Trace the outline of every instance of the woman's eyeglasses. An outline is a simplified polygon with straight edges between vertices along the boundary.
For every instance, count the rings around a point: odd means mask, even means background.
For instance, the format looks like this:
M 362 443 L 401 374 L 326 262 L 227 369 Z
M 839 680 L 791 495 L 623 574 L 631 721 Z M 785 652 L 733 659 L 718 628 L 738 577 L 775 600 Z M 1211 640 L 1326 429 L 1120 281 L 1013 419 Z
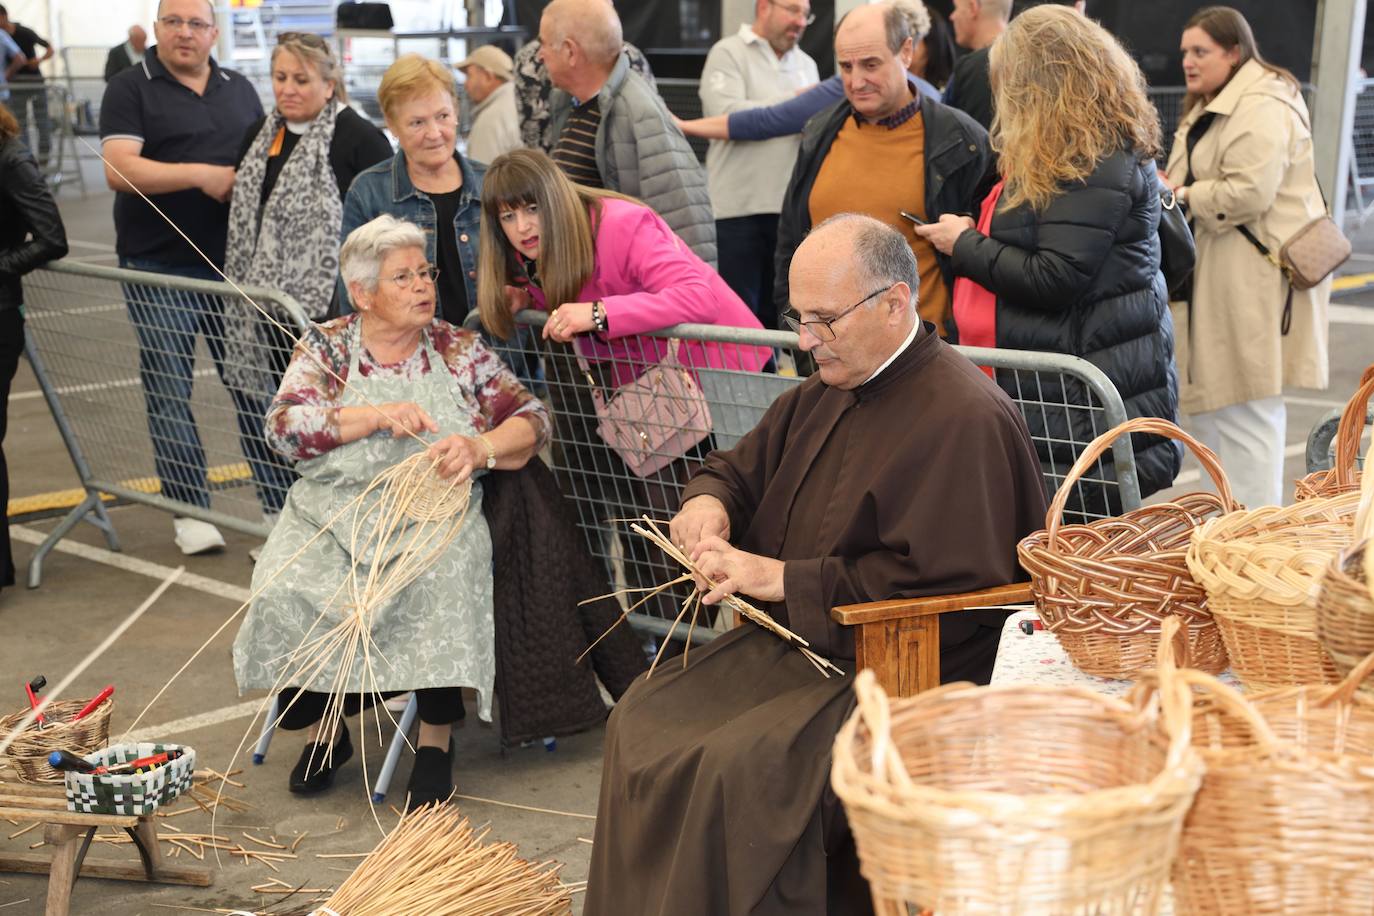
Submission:
M 385 279 L 402 289 L 412 288 L 417 280 L 423 280 L 433 283 L 437 281 L 440 271 L 434 267 L 428 267 L 417 270 L 408 269 L 397 273 L 389 277 L 378 279 Z

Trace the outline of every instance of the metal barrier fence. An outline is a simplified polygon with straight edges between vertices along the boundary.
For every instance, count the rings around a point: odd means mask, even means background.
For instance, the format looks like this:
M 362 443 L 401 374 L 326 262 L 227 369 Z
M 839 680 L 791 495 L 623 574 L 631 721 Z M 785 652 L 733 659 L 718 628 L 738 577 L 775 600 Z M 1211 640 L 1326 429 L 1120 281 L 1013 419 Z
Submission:
M 677 577 L 682 571 L 655 547 L 629 531 L 628 521 L 647 515 L 664 520 L 676 511 L 685 482 L 711 449 L 730 449 L 755 425 L 778 396 L 802 381 L 792 370 L 799 342 L 795 333 L 686 324 L 597 347 L 584 373 L 568 347 L 540 342 L 545 313 L 526 310 L 516 318 L 521 333 L 497 347 L 509 363 L 543 379 L 540 394 L 555 415 L 551 463 L 565 496 L 570 500 L 592 556 L 603 562 L 617 588 L 651 590 Z M 976 365 L 992 367 L 1026 419 L 1041 458 L 1047 494 L 1057 491 L 1072 463 L 1093 438 L 1127 419 L 1121 398 L 1106 375 L 1087 361 L 1067 355 L 977 348 L 960 348 Z M 641 478 L 598 436 L 593 386 L 605 397 L 661 360 L 669 339 L 680 340 L 693 366 L 713 365 L 691 371 L 711 412 L 711 435 L 657 472 Z M 1139 507 L 1140 499 L 1132 445 L 1127 436 L 1078 485 L 1066 521 L 1081 521 Z M 632 620 L 639 628 L 662 634 L 680 609 L 691 587 L 679 586 L 648 599 Z M 746 371 L 769 358 L 781 369 L 778 373 Z M 473 313 L 466 325 L 475 330 L 480 325 Z M 680 451 L 663 452 L 665 460 L 680 455 Z
M 84 196 L 86 192 L 85 178 L 81 170 L 75 134 L 76 106 L 68 89 L 54 80 L 10 82 L 10 99 L 6 103 L 19 122 L 20 136 L 28 146 L 49 184 L 56 186 L 74 178 Z
M 46 553 L 83 518 L 103 529 L 112 549 L 119 546 L 101 503 L 101 493 L 264 538 L 295 476 L 292 467 L 268 448 L 262 436 L 263 418 L 291 352 L 291 345 L 226 284 L 60 260 L 25 277 L 26 353 L 87 495 L 63 519 L 36 552 L 29 569 L 29 587 L 38 587 Z M 303 309 L 291 298 L 273 290 L 249 288 L 248 294 L 299 333 L 310 327 Z
M 1307 441 L 1305 453 L 1307 473 L 1328 470 L 1333 466 L 1336 446 L 1336 437 L 1342 409 L 1333 408 L 1319 419 L 1310 430 Z M 1368 431 L 1369 424 L 1374 424 L 1374 409 L 1366 415 L 1366 437 L 1371 435 Z M 1361 457 L 1367 454 L 1369 448 L 1360 449 Z M 1364 458 L 1359 461 L 1362 468 Z

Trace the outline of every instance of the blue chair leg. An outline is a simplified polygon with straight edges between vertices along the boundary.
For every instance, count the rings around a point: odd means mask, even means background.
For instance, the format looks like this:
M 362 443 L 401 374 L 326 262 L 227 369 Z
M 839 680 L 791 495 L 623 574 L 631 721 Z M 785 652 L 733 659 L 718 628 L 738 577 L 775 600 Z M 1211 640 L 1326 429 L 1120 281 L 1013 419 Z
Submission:
M 263 725 L 257 746 L 252 756 L 252 762 L 256 765 L 262 764 L 265 760 L 268 749 L 272 739 L 279 713 L 279 707 L 280 699 L 279 695 L 275 695 L 272 699 L 268 713 Z
M 407 743 L 406 737 L 418 713 L 418 700 L 413 692 L 403 713 L 374 786 L 372 798 L 374 804 L 379 804 L 384 800 L 402 751 Z

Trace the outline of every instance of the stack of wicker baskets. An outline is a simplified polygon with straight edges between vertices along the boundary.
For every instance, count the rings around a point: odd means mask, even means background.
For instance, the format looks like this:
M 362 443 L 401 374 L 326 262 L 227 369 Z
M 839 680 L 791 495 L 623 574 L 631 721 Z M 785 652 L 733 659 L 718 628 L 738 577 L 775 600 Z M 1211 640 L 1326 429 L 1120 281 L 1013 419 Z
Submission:
M 1179 618 L 1186 628 L 1190 665 L 1217 674 L 1228 666 L 1222 639 L 1207 605 L 1207 596 L 1188 569 L 1185 556 L 1193 531 L 1207 519 L 1238 509 L 1216 455 L 1170 422 L 1152 418 L 1133 419 L 1097 438 L 1086 448 L 1068 474 L 1048 510 L 1045 529 L 1026 538 L 1017 546 L 1021 564 L 1031 577 L 1031 588 L 1039 615 L 1077 667 L 1094 676 L 1123 678 L 1154 664 L 1162 620 L 1171 615 Z M 1181 440 L 1192 450 L 1216 484 L 1219 494 L 1191 493 L 1167 503 L 1142 507 L 1121 515 L 1081 525 L 1062 526 L 1062 513 L 1073 487 L 1118 437 L 1136 432 L 1153 433 Z
M 1118 916 L 1155 913 L 1161 901 L 1185 816 L 1202 776 L 1200 760 L 1190 745 L 1188 691 L 1182 680 L 1163 678 L 1158 692 L 1140 687 L 1127 702 L 1077 687 L 977 687 L 958 683 L 890 702 L 869 670 L 855 679 L 859 705 L 836 739 L 831 783 L 845 806 L 877 913 L 907 913 L 906 905 L 931 908 L 938 913 L 1089 913 Z
M 1321 582 L 1332 559 L 1352 542 L 1354 517 L 1361 496 L 1357 492 L 1328 497 L 1314 497 L 1287 507 L 1268 507 L 1232 513 L 1209 521 L 1196 530 L 1186 558 L 1194 577 L 1207 591 L 1210 608 L 1217 621 L 1235 674 L 1250 691 L 1305 684 L 1333 683 L 1340 678 L 1336 668 L 1317 638 L 1316 604 Z
M 1187 820 L 1173 873 L 1176 910 L 1183 913 L 1229 916 L 1236 914 L 1351 914 L 1369 914 L 1374 906 L 1374 699 L 1356 690 L 1374 668 L 1371 654 L 1338 686 L 1308 685 L 1253 694 L 1246 698 L 1201 672 L 1181 670 L 1182 679 L 1201 689 L 1194 708 L 1193 740 L 1206 765 L 1206 775 Z
M 1332 467 L 1328 470 L 1315 472 L 1297 481 L 1295 495 L 1297 500 L 1338 495 L 1359 490 L 1358 467 L 1358 450 L 1371 398 L 1374 394 L 1374 364 L 1364 371 L 1359 386 L 1342 411 L 1335 441 L 1336 447 Z
M 83 700 L 63 700 L 52 703 L 43 710 L 48 724 L 40 729 L 35 723 L 13 740 L 4 753 L 4 758 L 21 782 L 62 784 L 65 774 L 51 768 L 46 761 L 52 750 L 68 750 L 81 756 L 104 747 L 109 743 L 110 718 L 114 704 L 114 699 L 108 699 L 80 721 L 71 720 L 87 703 Z M 25 711 L 0 718 L 0 738 L 4 738 L 16 729 L 29 713 Z
M 1355 542 L 1333 558 L 1328 566 L 1316 606 L 1318 638 L 1342 674 L 1348 673 L 1365 657 L 1374 652 L 1374 564 L 1369 555 L 1370 544 L 1374 542 L 1374 469 L 1368 465 L 1362 478 L 1361 499 L 1354 525 Z M 1374 692 L 1374 683 L 1362 689 Z

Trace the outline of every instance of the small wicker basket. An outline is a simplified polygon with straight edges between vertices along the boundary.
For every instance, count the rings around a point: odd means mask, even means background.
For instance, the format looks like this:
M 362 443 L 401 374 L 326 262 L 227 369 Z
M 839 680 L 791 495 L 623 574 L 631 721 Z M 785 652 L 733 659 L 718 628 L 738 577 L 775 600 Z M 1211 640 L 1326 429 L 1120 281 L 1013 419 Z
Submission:
M 1370 554 L 1370 546 L 1374 541 L 1374 466 L 1367 466 L 1362 478 L 1361 501 L 1354 524 L 1355 543 L 1332 559 L 1325 576 L 1316 606 L 1318 638 L 1342 674 L 1347 674 L 1366 656 L 1374 652 L 1374 560 Z M 1367 682 L 1359 688 L 1374 695 L 1374 682 Z
M 64 774 L 48 766 L 48 755 L 55 750 L 67 750 L 82 756 L 109 744 L 110 719 L 114 704 L 113 698 L 109 698 L 84 718 L 76 722 L 70 721 L 87 703 L 83 700 L 59 700 L 48 705 L 43 712 L 49 724 L 41 729 L 34 723 L 15 739 L 3 753 L 20 782 L 62 784 Z M 0 738 L 8 736 L 30 712 L 25 710 L 0 718 Z
M 1297 481 L 1295 487 L 1295 498 L 1299 501 L 1311 498 L 1333 496 L 1357 491 L 1360 487 L 1358 476 L 1358 452 L 1371 398 L 1374 394 L 1374 364 L 1363 372 L 1360 385 L 1342 410 L 1335 441 L 1336 445 L 1332 468 L 1315 472 Z
M 1184 558 L 1193 530 L 1207 519 L 1238 508 L 1216 455 L 1172 423 L 1154 418 L 1140 418 L 1126 422 L 1089 443 L 1064 480 L 1047 513 L 1046 528 L 1023 539 L 1017 548 L 1021 564 L 1031 577 L 1031 589 L 1039 615 L 1078 669 L 1100 677 L 1125 678 L 1154 664 L 1162 620 L 1175 615 L 1186 627 L 1190 665 L 1217 674 L 1229 664 L 1221 637 L 1207 605 L 1207 596 L 1190 573 Z M 1119 436 L 1137 432 L 1155 433 L 1180 440 L 1190 448 L 1216 484 L 1219 494 L 1192 493 L 1163 504 L 1142 507 L 1116 517 L 1061 528 L 1063 510 L 1076 482 Z
M 1374 905 L 1374 699 L 1356 689 L 1374 668 L 1371 654 L 1340 685 L 1293 687 L 1244 696 L 1201 672 L 1182 671 L 1183 679 L 1201 689 L 1194 706 L 1193 739 L 1206 764 L 1206 776 L 1187 820 L 1173 872 L 1175 904 L 1179 912 L 1195 914 L 1281 916 L 1293 914 L 1368 915 Z
M 1317 639 L 1316 604 L 1321 582 L 1332 559 L 1351 543 L 1359 493 L 1313 498 L 1285 507 L 1266 507 L 1233 513 L 1207 522 L 1195 532 L 1186 558 L 1196 580 L 1205 588 L 1236 675 L 1250 692 L 1286 686 L 1336 682 L 1340 678 L 1334 663 Z
M 1088 913 L 1109 916 L 1157 913 L 1186 814 L 1202 777 L 1201 761 L 1190 746 L 1188 693 L 1182 683 L 1165 677 L 1160 692 L 1141 687 L 1126 701 L 1077 687 L 948 685 L 891 702 L 867 669 L 855 679 L 858 707 L 836 737 L 831 784 L 845 807 L 877 913 L 906 913 L 909 906 L 931 908 L 937 913 L 994 914 Z

